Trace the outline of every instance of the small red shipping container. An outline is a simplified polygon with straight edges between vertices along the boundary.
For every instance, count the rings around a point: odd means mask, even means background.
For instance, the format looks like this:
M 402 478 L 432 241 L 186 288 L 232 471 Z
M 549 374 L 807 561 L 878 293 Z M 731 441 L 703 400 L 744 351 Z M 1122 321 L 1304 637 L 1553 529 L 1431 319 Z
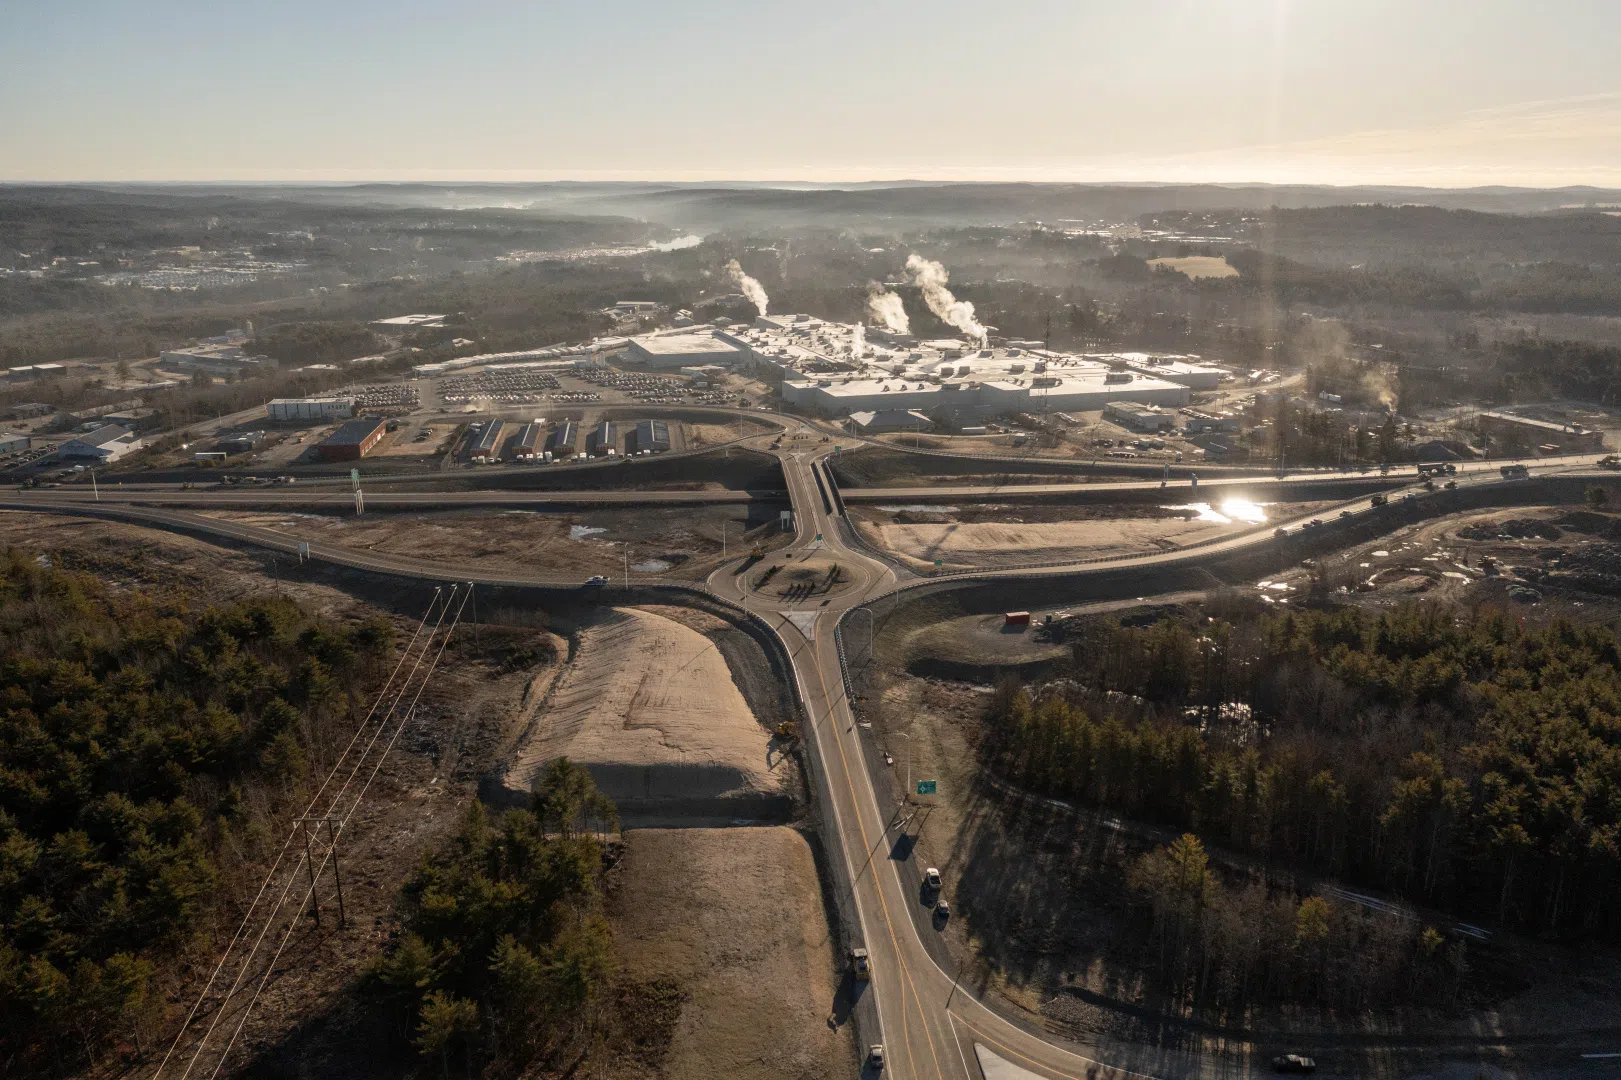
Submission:
M 1004 626 L 1028 626 L 1030 623 L 1030 613 L 1027 611 L 1005 612 L 1004 621 Z

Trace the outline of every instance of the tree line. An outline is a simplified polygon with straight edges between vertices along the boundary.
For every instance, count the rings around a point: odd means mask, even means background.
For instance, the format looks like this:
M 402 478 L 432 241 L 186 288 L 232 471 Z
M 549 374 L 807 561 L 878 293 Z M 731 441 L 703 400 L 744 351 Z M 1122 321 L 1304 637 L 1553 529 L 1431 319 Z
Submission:
M 468 1075 L 503 1077 L 523 1075 L 533 1066 L 577 1062 L 590 1046 L 611 977 L 611 938 L 602 910 L 600 888 L 606 853 L 602 833 L 617 827 L 616 811 L 583 767 L 558 758 L 541 776 L 530 808 L 508 810 L 495 819 L 480 801 L 469 805 L 454 839 L 440 852 L 426 856 L 400 897 L 405 931 L 372 968 L 372 984 L 395 1017 L 400 1038 L 438 1062 L 447 1078 L 453 1062 Z
M 0 1073 L 19 1075 L 81 1069 L 120 1045 L 148 1046 L 164 1015 L 157 980 L 176 974 L 176 957 L 209 941 L 233 882 L 251 875 L 271 817 L 294 800 L 307 775 L 328 762 L 355 722 L 355 709 L 392 647 L 392 630 L 381 620 L 346 626 L 311 615 L 286 598 L 272 596 L 199 607 L 175 591 L 116 590 L 89 576 L 51 568 L 46 557 L 9 549 L 0 562 Z
M 1376 614 L 1357 608 L 1174 618 L 1146 627 L 1109 626 L 1089 632 L 1074 648 L 1075 681 L 1035 692 L 1005 687 L 994 707 L 984 748 L 990 767 L 1020 786 L 1082 804 L 1105 807 L 1265 859 L 1271 864 L 1376 888 L 1468 917 L 1570 936 L 1614 940 L 1621 932 L 1621 643 L 1614 628 L 1554 617 L 1537 625 L 1490 607 L 1472 611 L 1426 602 Z

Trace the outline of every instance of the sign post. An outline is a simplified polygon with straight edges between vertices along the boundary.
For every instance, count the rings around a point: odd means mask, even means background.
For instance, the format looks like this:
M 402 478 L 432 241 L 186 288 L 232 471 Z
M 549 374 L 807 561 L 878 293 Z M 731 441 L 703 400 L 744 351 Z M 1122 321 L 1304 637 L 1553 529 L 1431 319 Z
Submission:
M 931 780 L 919 780 L 916 784 L 916 794 L 920 796 L 925 795 L 933 795 L 937 793 L 937 780 L 929 779 Z

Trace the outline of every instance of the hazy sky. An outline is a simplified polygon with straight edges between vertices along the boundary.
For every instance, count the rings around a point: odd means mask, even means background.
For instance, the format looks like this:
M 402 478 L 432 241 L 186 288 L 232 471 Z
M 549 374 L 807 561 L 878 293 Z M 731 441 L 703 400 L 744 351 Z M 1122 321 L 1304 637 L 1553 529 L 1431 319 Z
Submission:
M 0 5 L 0 179 L 350 180 L 355 179 L 868 179 L 1237 180 L 1621 186 L 1621 3 L 1616 0 L 943 0 L 930 4 L 901 0 L 622 0 L 590 4 L 576 0 L 8 0 Z

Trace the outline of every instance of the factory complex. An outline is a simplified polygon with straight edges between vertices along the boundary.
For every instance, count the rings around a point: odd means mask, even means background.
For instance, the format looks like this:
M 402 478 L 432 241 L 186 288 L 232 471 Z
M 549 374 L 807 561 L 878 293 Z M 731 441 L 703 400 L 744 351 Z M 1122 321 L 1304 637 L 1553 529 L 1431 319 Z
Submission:
M 632 338 L 626 345 L 627 359 L 657 367 L 745 365 L 777 389 L 785 405 L 836 417 L 870 413 L 891 416 L 915 411 L 937 419 L 974 420 L 1012 413 L 1100 410 L 1113 401 L 1174 408 L 1188 405 L 1192 391 L 1213 389 L 1230 375 L 1221 369 L 1201 364 L 1195 355 L 1132 353 L 1078 355 L 1048 350 L 1039 342 L 1013 341 L 986 348 L 956 338 L 918 341 L 910 336 L 798 314 L 759 316 L 752 325 L 733 324 Z

